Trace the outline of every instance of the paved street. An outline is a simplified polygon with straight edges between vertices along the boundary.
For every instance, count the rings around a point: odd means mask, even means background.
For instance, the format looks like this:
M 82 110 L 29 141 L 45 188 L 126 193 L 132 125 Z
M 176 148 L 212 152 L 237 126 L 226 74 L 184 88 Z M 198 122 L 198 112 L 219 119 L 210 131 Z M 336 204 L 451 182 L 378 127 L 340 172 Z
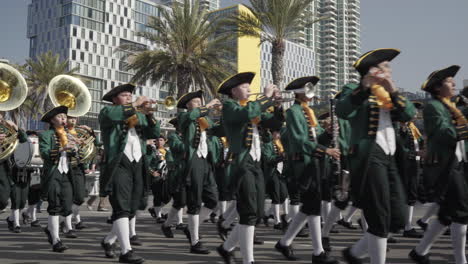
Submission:
M 10 233 L 7 229 L 5 219 L 9 213 L 9 210 L 0 215 L 0 263 L 22 263 L 26 264 L 41 263 L 55 264 L 62 263 L 117 263 L 117 260 L 106 259 L 99 245 L 101 239 L 110 228 L 105 222 L 108 213 L 89 211 L 83 206 L 82 219 L 88 224 L 89 228 L 78 232 L 79 238 L 75 239 L 62 238 L 63 242 L 71 248 L 64 253 L 55 253 L 51 251 L 51 247 L 47 242 L 42 229 L 27 227 L 23 227 L 23 232 L 19 234 Z M 134 249 L 148 261 L 144 263 L 165 263 L 169 264 L 184 263 L 222 263 L 219 257 L 215 251 L 215 247 L 221 243 L 216 231 L 215 225 L 210 223 L 204 223 L 200 229 L 205 243 L 213 252 L 209 255 L 194 255 L 189 253 L 188 243 L 182 232 L 177 231 L 175 239 L 166 239 L 162 234 L 159 227 L 146 211 L 137 219 L 137 232 L 144 245 Z M 255 246 L 255 255 L 257 263 L 288 263 L 272 248 L 280 236 L 280 232 L 266 227 L 262 224 L 258 230 L 259 237 L 265 240 L 265 245 Z M 399 243 L 390 245 L 391 250 L 388 254 L 387 263 L 399 264 L 411 263 L 406 256 L 418 240 L 412 239 L 404 239 L 397 235 Z M 361 230 L 348 230 L 338 227 L 340 234 L 332 234 L 333 256 L 337 256 L 341 261 L 341 250 L 359 239 Z M 432 259 L 434 264 L 453 263 L 450 238 L 444 235 L 437 243 L 432 252 Z M 299 238 L 294 241 L 297 254 L 303 260 L 293 263 L 311 263 L 311 244 L 309 238 Z M 47 222 L 45 210 L 38 216 L 44 226 Z M 418 207 L 415 211 L 418 216 L 422 214 L 422 208 Z M 240 257 L 239 252 L 236 257 Z M 358 218 L 357 214 L 354 219 Z

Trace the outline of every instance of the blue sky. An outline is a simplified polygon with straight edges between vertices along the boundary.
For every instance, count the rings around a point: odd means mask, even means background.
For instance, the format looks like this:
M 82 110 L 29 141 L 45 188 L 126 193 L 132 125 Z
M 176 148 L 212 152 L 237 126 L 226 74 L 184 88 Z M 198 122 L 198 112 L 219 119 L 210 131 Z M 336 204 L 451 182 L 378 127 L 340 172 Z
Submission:
M 422 83 L 431 71 L 455 64 L 463 66 L 456 79 L 458 88 L 462 88 L 462 80 L 468 78 L 468 0 L 361 0 L 361 32 L 362 52 L 377 48 L 399 48 L 403 53 L 393 61 L 394 78 L 398 86 L 413 91 L 419 90 Z M 14 62 L 23 62 L 28 56 L 29 42 L 26 36 L 27 8 L 28 0 L 2 0 L 2 6 L 0 10 L 0 34 L 2 38 L 0 42 L 0 58 L 6 58 Z M 244 0 L 221 0 L 222 7 L 241 2 L 249 2 Z

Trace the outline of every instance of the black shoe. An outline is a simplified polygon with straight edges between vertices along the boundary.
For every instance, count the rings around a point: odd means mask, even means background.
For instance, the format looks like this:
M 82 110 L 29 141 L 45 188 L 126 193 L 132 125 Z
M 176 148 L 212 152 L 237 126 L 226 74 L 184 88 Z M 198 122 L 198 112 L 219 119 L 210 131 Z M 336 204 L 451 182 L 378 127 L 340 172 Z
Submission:
M 174 238 L 174 235 L 172 231 L 171 226 L 166 226 L 163 224 L 162 226 L 161 224 L 161 229 L 163 233 L 166 238 Z
M 133 250 L 131 250 L 126 253 L 127 254 L 122 255 L 122 253 L 119 257 L 119 262 L 122 263 L 128 263 L 139 264 L 144 262 L 145 260 L 141 257 L 135 254 Z
M 53 240 L 50 232 L 48 229 L 47 225 L 44 229 L 43 228 L 45 234 L 46 234 L 49 244 L 53 245 L 52 244 Z
M 156 214 L 154 208 L 148 208 L 148 211 L 153 218 L 156 218 Z
M 352 230 L 356 230 L 358 228 L 354 226 L 353 225 L 351 221 L 349 222 L 345 221 L 344 218 L 342 218 L 336 223 L 348 229 Z
M 63 252 L 69 248 L 60 241 L 57 242 L 57 243 L 53 245 L 53 251 L 56 252 L 62 253 Z
M 183 223 L 179 223 L 181 224 L 177 224 L 175 228 L 177 230 L 183 230 L 188 227 L 188 225 Z
M 14 222 L 9 219 L 9 217 L 7 217 L 6 220 L 9 231 L 14 232 Z
M 234 253 L 232 251 L 230 252 L 224 249 L 223 244 L 222 244 L 216 248 L 218 253 L 223 259 L 225 263 L 226 264 L 233 264 L 235 263 L 234 258 Z
M 193 246 L 190 247 L 190 253 L 199 254 L 209 254 L 210 252 L 207 248 L 206 249 L 200 241 L 198 243 Z
M 30 227 L 41 227 L 39 220 L 34 220 L 36 221 L 32 221 L 30 225 L 32 226 Z
M 279 230 L 283 230 L 283 224 L 281 223 L 277 223 L 279 224 L 275 224 L 273 227 L 273 229 Z
M 309 235 L 308 228 L 305 227 L 301 229 L 301 230 L 297 235 L 297 237 L 308 237 Z
M 114 258 L 116 257 L 115 248 L 115 243 L 111 244 L 109 243 L 105 243 L 104 238 L 101 242 L 101 247 L 104 249 L 106 257 L 109 258 Z
M 269 227 L 269 220 L 270 218 L 274 218 L 272 215 L 266 216 L 267 215 L 263 216 L 263 222 L 266 227 Z
M 76 231 L 77 230 L 81 230 L 86 228 L 89 227 L 82 222 L 84 221 L 82 221 L 78 222 L 75 226 Z
M 107 224 L 111 224 L 112 226 L 113 222 L 112 218 L 107 218 L 106 221 Z
M 292 246 L 284 246 L 280 244 L 280 241 L 278 241 L 275 246 L 275 249 L 279 252 L 287 259 L 291 261 L 294 261 L 300 259 L 294 255 L 294 252 Z
M 165 223 L 166 220 L 162 217 L 157 217 L 156 219 L 156 223 L 159 224 Z
M 393 237 L 388 237 L 387 239 L 387 243 L 392 244 L 398 243 L 398 240 Z
M 287 215 L 286 214 L 282 214 L 284 215 L 280 215 L 282 216 L 280 217 L 283 228 L 284 233 L 287 230 L 289 223 L 287 220 L 286 216 L 287 218 Z
M 130 244 L 133 246 L 142 246 L 142 242 L 140 241 L 138 236 L 137 235 L 133 235 L 135 236 L 130 237 Z
M 16 233 L 21 233 L 21 227 L 20 226 L 16 226 L 16 228 L 15 226 L 13 232 Z
M 405 230 L 403 233 L 403 237 L 412 238 L 422 238 L 423 236 L 424 235 L 420 233 L 413 228 L 409 230 Z
M 337 264 L 339 263 L 337 260 L 330 256 L 325 251 L 318 255 L 319 256 L 312 255 L 312 264 Z
M 79 237 L 75 234 L 74 230 L 69 230 L 68 232 L 64 232 L 65 237 L 67 238 L 74 239 Z
M 330 245 L 330 238 L 328 237 L 322 237 L 322 244 L 323 248 L 326 252 L 330 252 L 332 249 Z
M 228 228 L 224 228 L 222 225 L 223 222 L 219 222 L 219 220 L 217 224 L 217 229 L 219 237 L 224 241 L 226 241 L 226 240 L 228 236 L 228 232 L 231 230 Z
M 211 213 L 210 215 L 210 219 L 211 223 L 214 223 L 212 224 L 216 223 L 216 215 L 217 217 L 216 213 Z
M 409 254 L 410 259 L 411 259 L 415 262 L 419 264 L 430 264 L 429 255 L 429 254 L 424 255 L 420 255 L 413 249 Z
M 30 223 L 30 218 L 28 214 L 26 212 L 22 212 L 22 216 L 23 224 L 24 224 L 26 225 Z
M 258 238 L 256 234 L 254 234 L 254 239 L 253 243 L 256 245 L 263 245 L 264 243 L 264 241 Z
M 428 223 L 424 223 L 420 218 L 419 220 L 416 221 L 418 222 L 416 222 L 418 226 L 420 226 L 423 231 L 426 231 L 428 226 Z
M 351 254 L 351 249 L 352 248 L 348 247 L 342 251 L 343 258 L 346 263 L 351 264 L 361 264 L 363 263 L 362 259 L 355 257 Z

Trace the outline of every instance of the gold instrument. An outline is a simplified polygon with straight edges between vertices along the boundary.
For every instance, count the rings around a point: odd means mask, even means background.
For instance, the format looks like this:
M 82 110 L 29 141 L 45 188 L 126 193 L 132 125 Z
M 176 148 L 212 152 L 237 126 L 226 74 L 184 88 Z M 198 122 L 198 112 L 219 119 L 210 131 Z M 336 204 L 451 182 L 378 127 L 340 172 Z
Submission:
M 0 63 L 0 111 L 9 111 L 18 108 L 26 99 L 28 92 L 26 81 L 19 71 L 9 65 L 4 63 Z M 0 144 L 0 161 L 6 160 L 15 150 L 19 142 L 18 137 L 18 133 L 15 128 L 2 119 L 0 122 L 0 133 L 7 135 Z
M 73 117 L 77 117 L 85 115 L 91 107 L 91 101 L 92 103 L 91 95 L 88 89 L 84 83 L 79 79 L 75 77 L 67 75 L 58 75 L 51 80 L 48 87 L 48 93 L 51 100 L 54 106 L 64 105 L 68 107 L 68 115 Z
M 77 117 L 85 115 L 91 107 L 92 100 L 88 89 L 84 83 L 79 79 L 75 77 L 67 75 L 59 75 L 54 77 L 49 84 L 48 90 L 48 94 L 54 106 L 63 105 L 69 107 L 68 116 Z M 79 158 L 80 162 L 87 162 L 94 158 L 97 152 L 96 146 L 94 145 L 95 137 L 93 132 L 82 127 L 76 126 L 75 129 L 77 136 L 72 136 L 70 139 L 77 147 L 79 151 Z
M 175 109 L 177 102 L 177 100 L 172 96 L 167 96 L 164 100 L 160 100 L 156 101 L 156 104 L 159 104 L 164 106 L 167 110 L 171 110 Z M 138 112 L 139 111 L 143 111 L 144 109 L 152 111 L 156 111 L 159 109 L 156 107 L 150 108 L 146 108 L 139 106 L 141 107 L 137 107 Z

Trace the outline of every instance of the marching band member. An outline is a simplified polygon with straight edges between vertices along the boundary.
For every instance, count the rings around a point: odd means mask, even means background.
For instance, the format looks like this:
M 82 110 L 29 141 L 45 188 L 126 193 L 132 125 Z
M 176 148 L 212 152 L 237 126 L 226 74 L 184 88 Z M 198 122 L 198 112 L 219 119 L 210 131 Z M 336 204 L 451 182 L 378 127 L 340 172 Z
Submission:
M 185 232 L 190 242 L 190 252 L 196 254 L 209 254 L 209 250 L 203 246 L 199 238 L 199 229 L 200 221 L 202 221 L 216 208 L 218 196 L 217 189 L 213 173 L 213 163 L 212 154 L 210 150 L 207 131 L 214 125 L 211 119 L 207 116 L 211 108 L 221 103 L 218 99 L 214 99 L 204 106 L 202 105 L 203 93 L 200 89 L 199 91 L 188 93 L 180 97 L 177 104 L 177 108 L 188 110 L 178 114 L 178 122 L 179 130 L 182 134 L 182 138 L 186 151 L 187 166 L 184 177 L 186 177 L 187 206 L 188 224 L 188 228 Z M 205 210 L 201 211 L 203 202 Z
M 223 104 L 223 127 L 230 145 L 231 173 L 237 195 L 237 210 L 239 214 L 239 224 L 235 227 L 226 241 L 216 249 L 226 263 L 232 263 L 234 249 L 239 243 L 244 264 L 254 262 L 253 249 L 255 226 L 259 218 L 263 217 L 264 209 L 264 199 L 265 195 L 263 175 L 261 168 L 261 140 L 259 130 L 260 122 L 278 118 L 278 114 L 264 113 L 274 102 L 273 98 L 279 98 L 279 91 L 273 84 L 266 87 L 263 95 L 259 97 L 254 101 L 248 101 L 250 90 L 250 85 L 255 75 L 251 72 L 242 72 L 227 79 L 219 86 L 218 93 L 230 96 Z
M 133 252 L 130 242 L 130 224 L 138 211 L 146 202 L 146 193 L 151 186 L 147 177 L 145 161 L 143 157 L 146 152 L 146 139 L 158 137 L 160 130 L 159 123 L 153 118 L 151 106 L 155 101 L 142 96 L 133 101 L 132 96 L 135 86 L 131 84 L 124 84 L 114 88 L 104 95 L 102 99 L 113 104 L 102 109 L 99 115 L 99 121 L 102 132 L 102 140 L 104 145 L 105 157 L 104 173 L 100 176 L 100 186 L 101 196 L 109 195 L 109 199 L 112 207 L 112 231 L 102 240 L 101 245 L 105 251 L 107 257 L 115 257 L 114 244 L 117 238 L 120 243 L 121 253 L 118 262 L 127 263 L 141 263 L 145 260 Z
M 432 72 L 421 88 L 432 95 L 432 99 L 427 102 L 423 111 L 425 131 L 427 135 L 427 146 L 425 164 L 428 177 L 432 177 L 435 183 L 432 192 L 433 197 L 439 206 L 437 218 L 430 222 L 422 240 L 409 254 L 410 258 L 415 262 L 421 264 L 430 263 L 428 252 L 435 241 L 450 225 L 453 249 L 456 264 L 462 264 L 467 263 L 465 252 L 466 235 L 468 219 L 468 186 L 465 169 L 467 159 L 465 145 L 468 135 L 468 122 L 465 116 L 451 100 L 455 95 L 455 83 L 454 78 L 461 67 L 454 65 L 447 68 Z
M 73 194 L 72 180 L 77 171 L 72 168 L 71 164 L 77 162 L 78 149 L 74 141 L 70 140 L 66 130 L 68 108 L 64 106 L 57 106 L 42 116 L 41 121 L 50 124 L 50 128 L 42 132 L 39 137 L 39 145 L 41 156 L 44 162 L 44 173 L 41 180 L 42 184 L 42 197 L 49 202 L 47 210 L 49 214 L 48 220 L 48 224 L 44 231 L 48 237 L 48 241 L 53 247 L 53 252 L 62 252 L 69 248 L 62 243 L 59 237 L 59 216 L 63 216 L 64 218 L 71 217 L 72 212 Z
M 285 91 L 291 91 L 295 93 L 295 103 L 286 111 L 286 126 L 288 138 L 288 158 L 291 163 L 291 172 L 300 187 L 302 205 L 299 212 L 295 215 L 284 236 L 276 243 L 275 248 L 289 260 L 296 260 L 291 244 L 296 236 L 307 221 L 313 248 L 312 263 L 316 264 L 321 263 L 334 264 L 339 262 L 327 255 L 322 246 L 321 239 L 320 221 L 321 209 L 321 197 L 320 178 L 318 156 L 328 155 L 334 158 L 339 158 L 340 153 L 338 149 L 328 148 L 324 146 L 329 140 L 329 135 L 319 125 L 313 110 L 308 106 L 313 98 L 308 95 L 305 87 L 309 84 L 316 85 L 320 78 L 313 76 L 295 79 L 285 87 Z
M 350 168 L 352 185 L 351 189 L 356 197 L 357 207 L 361 207 L 368 226 L 366 233 L 353 247 L 345 249 L 343 253 L 345 260 L 349 263 L 361 263 L 361 259 L 368 250 L 372 264 L 384 264 L 386 259 L 387 237 L 390 232 L 395 233 L 404 227 L 405 217 L 404 203 L 405 199 L 402 185 L 396 166 L 394 157 L 396 146 L 395 129 L 392 122 L 399 121 L 406 122 L 411 120 L 415 114 L 414 105 L 402 95 L 398 91 L 392 79 L 392 72 L 390 63 L 400 52 L 395 49 L 378 49 L 366 53 L 355 62 L 354 66 L 362 77 L 360 84 L 348 84 L 348 90 L 337 103 L 336 108 L 338 117 L 349 120 L 352 128 L 351 133 Z

